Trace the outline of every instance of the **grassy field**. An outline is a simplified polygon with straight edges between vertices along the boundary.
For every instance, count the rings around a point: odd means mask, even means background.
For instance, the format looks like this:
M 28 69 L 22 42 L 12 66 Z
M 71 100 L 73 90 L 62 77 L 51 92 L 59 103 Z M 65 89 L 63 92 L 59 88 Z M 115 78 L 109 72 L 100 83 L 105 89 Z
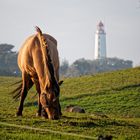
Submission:
M 71 78 L 63 79 L 65 81 L 61 87 L 60 103 L 61 103 L 63 115 L 60 120 L 51 121 L 36 117 L 37 105 L 37 96 L 34 97 L 35 93 L 36 93 L 35 88 L 32 88 L 29 93 L 24 105 L 23 117 L 15 117 L 15 115 L 19 102 L 14 102 L 9 92 L 13 90 L 17 86 L 8 86 L 20 79 L 16 77 L 0 77 L 0 140 L 12 140 L 16 139 L 21 140 L 61 140 L 74 140 L 93 139 L 97 139 L 99 135 L 112 135 L 114 140 L 140 140 L 140 67 L 136 68 L 119 71 L 86 76 L 83 76 L 75 78 Z M 84 108 L 86 112 L 85 114 L 71 113 L 65 112 L 65 107 L 71 104 L 80 106 Z

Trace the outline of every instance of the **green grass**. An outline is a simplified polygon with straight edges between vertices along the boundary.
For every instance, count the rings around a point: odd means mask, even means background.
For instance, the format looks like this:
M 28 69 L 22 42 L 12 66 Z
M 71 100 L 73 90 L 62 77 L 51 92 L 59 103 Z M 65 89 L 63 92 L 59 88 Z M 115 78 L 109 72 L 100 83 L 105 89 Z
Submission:
M 36 128 L 46 129 L 63 132 L 70 133 L 92 137 L 96 139 L 100 135 L 112 135 L 113 139 L 126 140 L 140 140 L 140 68 L 138 67 L 136 68 L 130 69 L 112 72 L 86 76 L 83 76 L 75 78 L 66 78 L 61 88 L 60 103 L 61 103 L 63 115 L 61 119 L 53 121 L 42 119 L 44 118 L 38 118 L 35 116 L 37 109 L 37 96 L 33 97 L 36 92 L 34 87 L 29 92 L 29 93 L 24 105 L 23 117 L 15 117 L 15 113 L 17 109 L 19 102 L 15 102 L 13 101 L 9 92 L 13 90 L 16 86 L 8 86 L 20 79 L 16 77 L 0 77 L 0 122 L 5 122 L 10 124 L 14 124 L 24 126 L 28 126 Z M 10 126 L 0 125 L 0 139 L 5 140 L 9 139 L 13 139 L 38 140 L 36 139 L 43 140 L 57 140 L 61 139 L 68 140 L 87 139 L 82 137 L 68 135 L 58 134 L 48 132 L 32 130 Z M 71 104 L 80 106 L 84 108 L 86 112 L 85 114 L 72 113 L 68 113 L 64 111 L 65 107 Z

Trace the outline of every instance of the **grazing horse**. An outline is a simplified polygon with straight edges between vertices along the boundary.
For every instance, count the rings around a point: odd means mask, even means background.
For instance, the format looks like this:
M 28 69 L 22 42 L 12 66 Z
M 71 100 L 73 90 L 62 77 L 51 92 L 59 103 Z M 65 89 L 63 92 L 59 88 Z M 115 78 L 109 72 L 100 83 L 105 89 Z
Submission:
M 20 104 L 18 110 L 16 114 L 18 116 L 22 116 L 23 106 L 24 101 L 28 92 L 31 87 L 35 84 L 37 92 L 38 92 L 38 102 L 39 108 L 37 113 L 40 117 L 42 108 L 44 109 L 47 114 L 49 119 L 59 119 L 61 114 L 61 109 L 59 101 L 59 97 L 60 91 L 58 82 L 59 80 L 59 60 L 57 48 L 57 41 L 51 36 L 47 34 L 42 34 L 42 32 L 39 27 L 36 27 L 37 34 L 33 35 L 27 39 L 19 51 L 18 58 L 18 65 L 22 73 L 22 83 L 18 90 L 20 89 L 20 92 L 16 93 L 14 97 L 17 98 L 20 96 Z

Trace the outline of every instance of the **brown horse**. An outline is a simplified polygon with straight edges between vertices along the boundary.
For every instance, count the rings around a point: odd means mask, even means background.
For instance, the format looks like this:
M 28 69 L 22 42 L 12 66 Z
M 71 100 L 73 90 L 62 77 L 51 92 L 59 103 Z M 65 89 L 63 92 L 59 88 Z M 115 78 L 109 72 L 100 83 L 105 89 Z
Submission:
M 59 79 L 59 60 L 57 48 L 57 41 L 51 36 L 47 34 L 42 34 L 42 31 L 38 28 L 40 27 L 36 27 L 37 34 L 32 36 L 27 39 L 19 51 L 18 58 L 18 65 L 22 73 L 22 82 L 21 87 L 18 88 L 19 89 L 21 88 L 21 92 L 16 94 L 15 97 L 16 98 L 20 97 L 20 104 L 18 110 L 16 114 L 18 116 L 22 116 L 23 106 L 24 101 L 28 92 L 31 87 L 35 84 L 38 95 L 39 93 L 38 102 L 39 108 L 37 113 L 40 117 L 42 108 L 43 106 L 43 108 L 47 114 L 49 119 L 59 119 L 61 114 L 61 109 L 59 101 L 59 95 L 60 91 L 58 83 Z

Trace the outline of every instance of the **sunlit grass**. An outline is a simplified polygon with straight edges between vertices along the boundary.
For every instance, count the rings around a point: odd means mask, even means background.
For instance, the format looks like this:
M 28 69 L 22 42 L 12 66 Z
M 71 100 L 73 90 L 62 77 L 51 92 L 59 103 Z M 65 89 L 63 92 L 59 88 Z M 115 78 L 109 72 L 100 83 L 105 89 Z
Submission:
M 97 138 L 100 134 L 105 135 L 112 135 L 114 139 L 118 139 L 122 140 L 129 139 L 140 139 L 140 76 L 140 67 L 137 68 L 119 71 L 79 77 L 75 78 L 70 78 L 62 79 L 65 81 L 61 87 L 60 103 L 61 103 L 63 115 L 60 120 L 51 121 L 36 117 L 37 105 L 37 96 L 34 96 L 36 92 L 34 87 L 30 90 L 27 98 L 24 105 L 23 117 L 14 117 L 19 103 L 12 100 L 12 95 L 8 93 L 17 87 L 16 85 L 12 86 L 8 86 L 21 79 L 17 77 L 0 77 L 0 121 L 10 123 L 10 124 L 25 125 L 37 128 L 48 129 L 63 132 L 74 133 L 79 135 L 92 136 Z M 56 135 L 56 134 L 39 131 L 28 130 L 24 130 L 20 128 L 16 128 L 4 126 L 0 126 L 0 139 L 36 139 L 44 139 L 48 140 L 53 139 L 63 139 L 67 140 L 76 139 L 80 139 L 82 138 L 72 136 Z M 71 104 L 80 106 L 85 109 L 86 114 L 68 113 L 64 111 L 65 107 Z

